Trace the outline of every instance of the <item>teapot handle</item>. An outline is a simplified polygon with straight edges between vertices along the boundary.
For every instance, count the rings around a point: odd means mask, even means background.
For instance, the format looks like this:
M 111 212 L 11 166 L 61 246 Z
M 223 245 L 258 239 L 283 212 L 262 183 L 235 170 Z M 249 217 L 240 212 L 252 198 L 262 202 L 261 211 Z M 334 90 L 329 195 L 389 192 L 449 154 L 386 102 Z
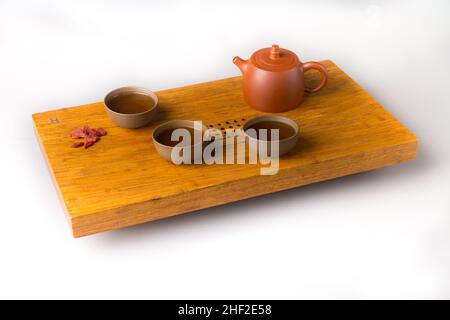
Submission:
M 305 86 L 305 91 L 308 93 L 313 93 L 317 92 L 323 88 L 324 88 L 327 82 L 328 78 L 328 73 L 325 67 L 321 64 L 317 62 L 307 62 L 303 64 L 303 67 L 304 73 L 311 69 L 315 69 L 319 71 L 322 77 L 322 79 L 320 83 L 317 87 L 313 88 L 306 88 Z

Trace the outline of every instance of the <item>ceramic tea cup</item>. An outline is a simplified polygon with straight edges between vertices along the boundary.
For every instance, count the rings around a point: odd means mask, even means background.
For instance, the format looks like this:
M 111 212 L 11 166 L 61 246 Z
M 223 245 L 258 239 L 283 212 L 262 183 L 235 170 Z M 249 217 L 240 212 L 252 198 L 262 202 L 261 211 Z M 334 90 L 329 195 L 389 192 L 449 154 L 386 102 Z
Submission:
M 172 152 L 176 146 L 183 148 L 183 152 L 189 147 L 191 154 L 191 163 L 201 163 L 203 154 L 203 149 L 207 142 L 203 142 L 203 136 L 207 130 L 207 126 L 202 125 L 200 130 L 195 125 L 195 121 L 187 120 L 171 120 L 158 126 L 153 130 L 152 137 L 153 142 L 158 153 L 165 159 L 172 162 Z M 192 137 L 192 140 L 179 142 L 171 140 L 172 134 L 177 129 L 186 129 Z M 201 140 L 195 142 L 193 138 L 201 138 Z M 195 133 L 197 136 L 193 137 Z
M 108 115 L 115 124 L 125 128 L 133 129 L 145 126 L 155 117 L 158 98 L 155 93 L 147 89 L 139 87 L 123 87 L 114 90 L 107 94 L 104 100 L 105 109 Z
M 299 135 L 299 127 L 297 123 L 288 117 L 271 115 L 265 115 L 263 116 L 259 116 L 252 118 L 245 122 L 243 129 L 247 138 L 249 141 L 249 149 L 255 152 L 258 152 L 258 147 L 264 149 L 262 150 L 266 155 L 271 155 L 271 130 L 278 129 L 279 157 L 287 153 L 296 146 Z M 266 137 L 260 136 L 260 129 L 266 129 Z

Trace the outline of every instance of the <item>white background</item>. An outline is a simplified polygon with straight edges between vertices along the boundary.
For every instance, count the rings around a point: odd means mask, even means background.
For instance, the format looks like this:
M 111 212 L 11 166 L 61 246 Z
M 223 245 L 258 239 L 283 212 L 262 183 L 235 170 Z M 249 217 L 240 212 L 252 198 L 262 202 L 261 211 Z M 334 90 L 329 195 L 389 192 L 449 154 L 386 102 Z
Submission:
M 450 5 L 448 1 L 229 1 L 218 2 L 208 1 L 36 1 L 0 0 L 0 127 L 2 131 L 0 165 L 0 298 L 382 298 L 450 298 Z M 419 137 L 420 147 L 417 160 L 389 168 L 292 190 L 161 221 L 79 239 L 72 239 L 62 209 L 33 132 L 31 113 L 100 101 L 108 90 L 125 85 L 139 85 L 155 90 L 238 75 L 239 71 L 230 61 L 236 54 L 246 58 L 255 50 L 276 43 L 297 53 L 303 61 L 331 59 L 356 80 L 373 96 Z

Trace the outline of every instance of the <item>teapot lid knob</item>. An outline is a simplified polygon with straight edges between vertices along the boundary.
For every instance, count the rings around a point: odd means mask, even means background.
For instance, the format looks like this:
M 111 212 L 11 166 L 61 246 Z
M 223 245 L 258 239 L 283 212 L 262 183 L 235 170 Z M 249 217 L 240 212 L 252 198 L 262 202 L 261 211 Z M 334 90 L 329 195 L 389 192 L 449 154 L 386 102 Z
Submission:
M 280 57 L 280 49 L 278 45 L 277 44 L 273 44 L 270 50 L 270 59 L 275 60 L 275 59 L 279 59 Z
M 296 54 L 286 49 L 280 47 L 276 44 L 274 44 L 270 47 L 263 48 L 258 50 L 253 53 L 249 60 L 251 61 L 253 65 L 260 69 L 267 71 L 275 71 L 275 72 L 288 70 L 299 67 L 297 66 L 301 63 Z

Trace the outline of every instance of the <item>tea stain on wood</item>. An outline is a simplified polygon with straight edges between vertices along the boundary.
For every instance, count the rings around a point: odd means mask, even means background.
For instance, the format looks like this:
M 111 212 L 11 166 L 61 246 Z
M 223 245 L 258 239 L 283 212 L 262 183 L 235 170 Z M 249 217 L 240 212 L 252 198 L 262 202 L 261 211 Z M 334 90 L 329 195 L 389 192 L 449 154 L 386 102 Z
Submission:
M 300 107 L 282 114 L 294 120 L 300 125 L 300 138 L 294 150 L 281 158 L 279 174 L 272 176 L 261 176 L 259 165 L 216 165 L 176 166 L 162 159 L 156 152 L 151 139 L 152 130 L 157 125 L 171 119 L 202 120 L 205 125 L 217 125 L 225 121 L 236 120 L 242 125 L 244 120 L 262 114 L 246 105 L 242 96 L 241 77 L 236 77 L 156 92 L 160 100 L 160 116 L 147 127 L 133 130 L 121 128 L 113 124 L 106 114 L 102 102 L 34 114 L 33 119 L 38 138 L 64 206 L 75 237 L 79 237 L 159 219 L 244 199 L 395 164 L 416 158 L 417 141 L 415 136 L 347 75 L 332 62 L 328 60 L 322 62 L 329 70 L 329 81 L 326 87 L 318 93 L 307 95 Z M 104 127 L 108 133 L 101 142 L 86 150 L 70 148 L 70 140 L 66 137 L 72 129 L 86 123 L 94 127 Z M 306 73 L 306 85 L 319 81 L 317 73 Z

